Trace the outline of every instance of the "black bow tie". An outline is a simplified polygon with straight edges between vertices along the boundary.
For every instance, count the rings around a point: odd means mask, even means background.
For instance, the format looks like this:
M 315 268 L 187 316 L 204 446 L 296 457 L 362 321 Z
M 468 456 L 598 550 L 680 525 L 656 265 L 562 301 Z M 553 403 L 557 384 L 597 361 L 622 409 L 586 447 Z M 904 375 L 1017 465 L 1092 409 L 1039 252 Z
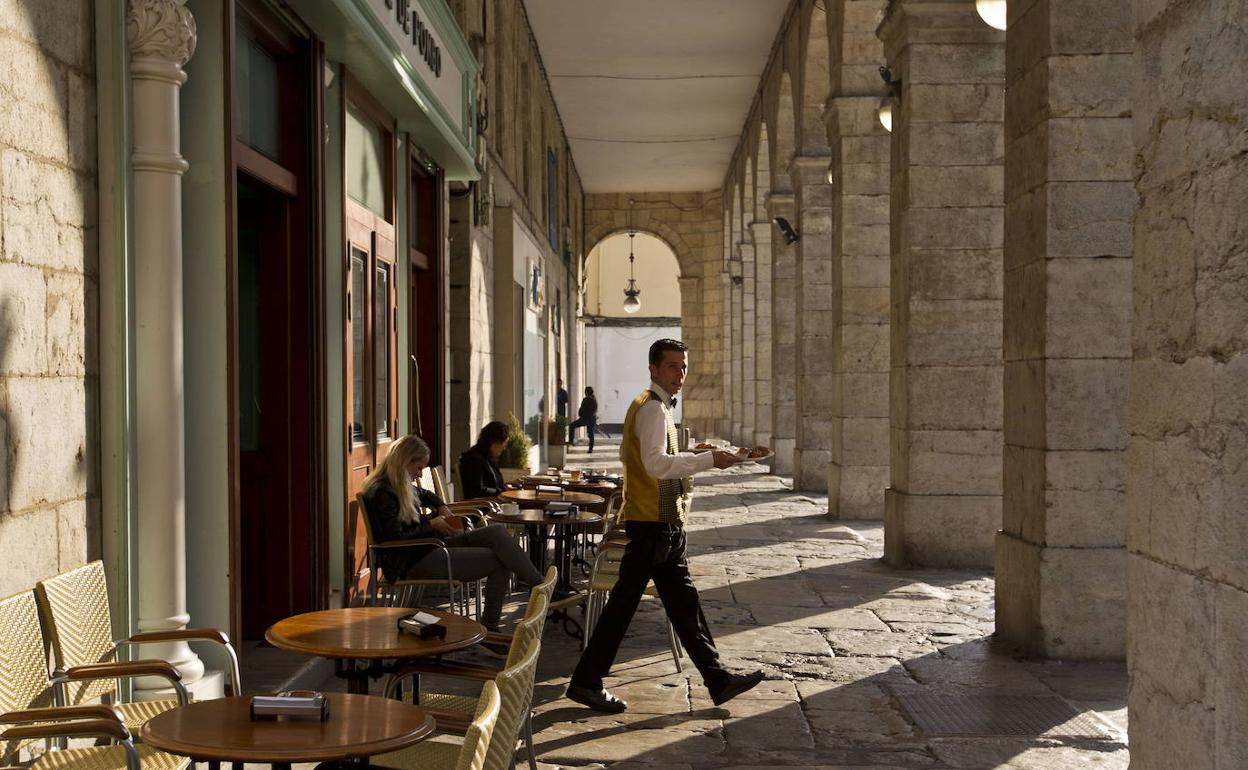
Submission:
M 676 407 L 677 403 L 677 399 L 676 397 L 672 397 L 670 402 L 670 406 L 673 410 Z

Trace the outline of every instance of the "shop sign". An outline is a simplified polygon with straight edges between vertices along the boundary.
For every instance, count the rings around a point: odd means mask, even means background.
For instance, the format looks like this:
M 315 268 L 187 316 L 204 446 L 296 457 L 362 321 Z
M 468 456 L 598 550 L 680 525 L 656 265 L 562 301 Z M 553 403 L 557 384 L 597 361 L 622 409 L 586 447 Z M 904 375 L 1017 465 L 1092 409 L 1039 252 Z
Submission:
M 453 122 L 456 129 L 462 132 L 464 128 L 464 78 L 454 59 L 447 50 L 444 41 L 418 0 L 369 0 L 369 4 L 374 12 L 383 22 L 387 31 L 411 66 L 422 79 L 427 89 L 439 101 L 444 112 Z

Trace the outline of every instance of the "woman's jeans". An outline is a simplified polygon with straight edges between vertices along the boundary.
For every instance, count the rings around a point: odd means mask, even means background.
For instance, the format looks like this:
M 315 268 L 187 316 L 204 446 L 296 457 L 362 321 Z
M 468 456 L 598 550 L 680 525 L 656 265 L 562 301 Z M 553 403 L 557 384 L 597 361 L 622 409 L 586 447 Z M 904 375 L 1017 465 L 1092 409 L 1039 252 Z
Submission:
M 582 418 L 581 417 L 569 424 L 569 434 L 574 440 L 575 433 L 575 429 L 579 427 L 586 427 L 588 435 L 588 448 L 591 453 L 594 448 L 595 435 L 597 428 L 596 419 Z
M 503 604 L 506 598 L 510 575 L 514 573 L 520 582 L 530 585 L 540 583 L 543 577 L 530 561 L 526 553 L 517 545 L 506 527 L 495 524 L 448 537 L 443 540 L 448 548 L 453 577 L 461 582 L 487 578 L 484 596 L 484 608 L 480 622 L 489 629 L 497 629 Z M 403 578 L 432 578 L 445 577 L 445 560 L 440 551 L 432 550 L 405 571 Z

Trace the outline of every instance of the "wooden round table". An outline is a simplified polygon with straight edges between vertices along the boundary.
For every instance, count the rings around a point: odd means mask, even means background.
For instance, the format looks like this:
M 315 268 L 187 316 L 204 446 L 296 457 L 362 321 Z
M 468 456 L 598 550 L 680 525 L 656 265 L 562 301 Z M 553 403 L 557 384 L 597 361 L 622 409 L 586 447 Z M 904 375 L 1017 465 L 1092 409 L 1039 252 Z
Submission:
M 598 495 L 583 492 L 565 491 L 561 493 L 553 492 L 539 492 L 529 489 L 505 490 L 500 494 L 501 498 L 509 502 L 513 502 L 526 509 L 535 508 L 539 509 L 551 502 L 564 502 L 584 506 L 601 505 L 605 499 Z
M 366 693 L 368 675 L 379 676 L 386 671 L 382 664 L 382 660 L 399 660 L 437 656 L 474 645 L 485 638 L 485 628 L 475 621 L 443 610 L 423 608 L 419 610 L 399 607 L 356 607 L 310 612 L 284 619 L 270 627 L 265 634 L 266 640 L 278 648 L 336 659 L 336 673 L 347 679 L 349 692 Z M 448 628 L 445 639 L 425 639 L 397 630 L 397 619 L 418 611 L 438 616 L 438 623 Z M 359 661 L 367 661 L 367 666 L 358 665 Z
M 402 749 L 423 739 L 435 729 L 435 719 L 424 709 L 395 700 L 359 694 L 326 693 L 330 703 L 328 720 L 283 719 L 249 720 L 250 696 L 224 698 L 194 702 L 161 713 L 147 721 L 139 730 L 139 736 L 144 743 L 163 751 L 216 765 L 221 761 L 267 763 L 284 768 L 294 763 L 353 760 Z

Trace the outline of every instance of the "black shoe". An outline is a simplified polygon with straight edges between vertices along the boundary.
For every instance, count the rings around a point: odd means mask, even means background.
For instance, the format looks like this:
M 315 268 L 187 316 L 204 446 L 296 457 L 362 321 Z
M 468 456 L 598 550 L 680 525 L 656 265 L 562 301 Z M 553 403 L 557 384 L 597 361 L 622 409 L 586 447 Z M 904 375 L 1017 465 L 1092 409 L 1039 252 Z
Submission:
M 565 694 L 567 698 L 596 711 L 608 713 L 621 713 L 627 709 L 627 703 L 621 699 L 611 694 L 604 688 L 594 689 L 570 684 Z
M 721 705 L 738 696 L 754 688 L 765 678 L 764 672 L 760 670 L 747 674 L 732 675 L 720 685 L 714 688 L 709 688 L 713 703 L 717 706 Z

